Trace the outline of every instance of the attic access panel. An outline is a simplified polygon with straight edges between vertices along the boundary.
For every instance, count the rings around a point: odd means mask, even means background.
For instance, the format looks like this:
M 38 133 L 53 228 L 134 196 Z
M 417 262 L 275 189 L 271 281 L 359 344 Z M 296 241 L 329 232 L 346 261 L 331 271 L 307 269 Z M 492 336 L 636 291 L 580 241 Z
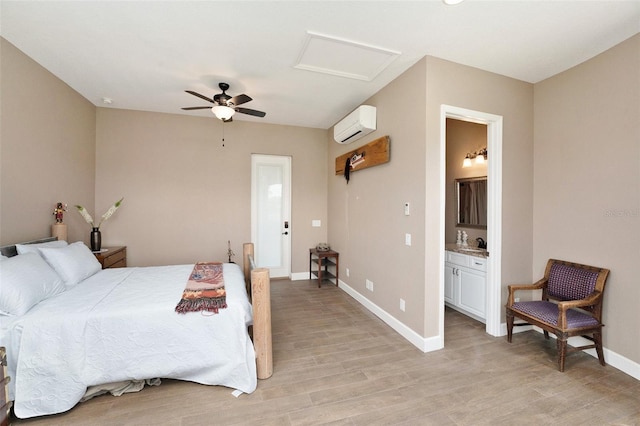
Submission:
M 304 47 L 294 68 L 334 75 L 365 81 L 371 81 L 400 55 L 400 52 L 340 38 L 316 33 L 308 31 Z

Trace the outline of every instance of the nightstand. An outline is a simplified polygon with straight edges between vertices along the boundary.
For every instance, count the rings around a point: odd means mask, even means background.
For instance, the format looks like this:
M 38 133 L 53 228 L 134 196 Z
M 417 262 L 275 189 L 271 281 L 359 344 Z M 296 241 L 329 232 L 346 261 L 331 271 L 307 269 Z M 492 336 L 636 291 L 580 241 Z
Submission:
M 118 247 L 108 247 L 104 248 L 101 252 L 95 252 L 94 254 L 99 262 L 101 263 L 102 269 L 126 267 L 126 246 L 120 246 Z

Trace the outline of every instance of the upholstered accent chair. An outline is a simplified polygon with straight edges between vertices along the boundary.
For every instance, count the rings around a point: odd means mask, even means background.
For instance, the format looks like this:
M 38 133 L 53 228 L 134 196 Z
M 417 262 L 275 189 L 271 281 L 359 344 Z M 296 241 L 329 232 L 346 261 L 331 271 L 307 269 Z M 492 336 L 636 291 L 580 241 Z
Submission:
M 512 343 L 513 327 L 521 325 L 535 325 L 543 330 L 545 338 L 549 340 L 549 333 L 553 333 L 557 338 L 558 364 L 559 371 L 564 372 L 566 353 L 595 348 L 601 365 L 605 365 L 602 343 L 602 317 L 603 297 L 606 281 L 609 273 L 608 269 L 579 264 L 560 260 L 550 259 L 547 264 L 543 278 L 531 285 L 508 285 L 508 300 L 506 306 L 507 336 L 508 342 Z M 531 291 L 542 290 L 541 300 L 515 302 L 516 291 Z M 567 349 L 567 339 L 574 336 L 581 336 L 593 342 L 592 344 Z M 514 323 L 515 317 L 525 322 Z

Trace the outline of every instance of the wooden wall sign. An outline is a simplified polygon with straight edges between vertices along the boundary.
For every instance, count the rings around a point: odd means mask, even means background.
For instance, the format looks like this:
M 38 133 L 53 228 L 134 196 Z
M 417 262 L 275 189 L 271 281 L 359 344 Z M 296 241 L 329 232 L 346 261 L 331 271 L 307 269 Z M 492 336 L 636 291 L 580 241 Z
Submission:
M 347 163 L 347 159 L 351 159 L 350 163 L 351 167 L 350 173 L 359 170 L 386 163 L 390 161 L 390 140 L 389 136 L 383 136 L 373 141 L 354 150 L 348 152 L 336 158 L 335 163 L 335 175 L 344 175 L 345 167 Z

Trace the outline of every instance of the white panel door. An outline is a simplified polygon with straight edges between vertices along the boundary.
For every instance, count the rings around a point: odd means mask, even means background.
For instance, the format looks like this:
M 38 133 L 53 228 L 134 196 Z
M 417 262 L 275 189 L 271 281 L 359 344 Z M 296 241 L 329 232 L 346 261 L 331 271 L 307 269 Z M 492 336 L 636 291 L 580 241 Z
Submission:
M 291 271 L 291 194 L 291 157 L 271 155 L 252 154 L 252 238 L 255 248 L 255 261 L 258 266 L 268 268 L 272 277 L 290 277 Z

